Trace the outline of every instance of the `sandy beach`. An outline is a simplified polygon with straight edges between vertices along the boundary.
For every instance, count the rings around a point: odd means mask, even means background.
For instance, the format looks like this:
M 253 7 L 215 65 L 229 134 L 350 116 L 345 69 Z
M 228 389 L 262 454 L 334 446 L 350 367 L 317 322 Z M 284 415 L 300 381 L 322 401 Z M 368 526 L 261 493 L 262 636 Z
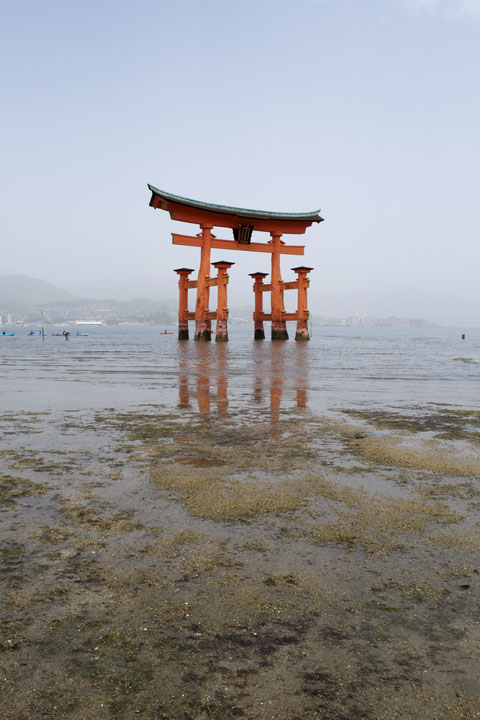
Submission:
M 129 412 L 101 411 L 10 412 L 2 417 L 2 522 L 1 713 L 5 720 L 64 718 L 205 720 L 209 718 L 373 720 L 433 718 L 439 720 L 480 718 L 478 667 L 480 632 L 479 612 L 480 486 L 480 412 L 441 407 L 412 417 L 398 412 L 347 411 L 321 416 L 301 407 L 277 412 L 252 407 L 240 415 L 229 415 L 221 410 L 207 414 L 149 406 Z

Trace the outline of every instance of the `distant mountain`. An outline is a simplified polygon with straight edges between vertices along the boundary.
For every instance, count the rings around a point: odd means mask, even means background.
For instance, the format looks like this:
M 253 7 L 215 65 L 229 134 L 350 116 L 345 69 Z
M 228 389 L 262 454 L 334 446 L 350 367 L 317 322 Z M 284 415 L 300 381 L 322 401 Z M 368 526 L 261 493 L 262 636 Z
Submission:
M 65 302 L 77 299 L 75 296 L 48 282 L 22 275 L 0 275 L 0 303 L 13 303 L 27 305 L 31 305 L 46 304 L 52 302 Z

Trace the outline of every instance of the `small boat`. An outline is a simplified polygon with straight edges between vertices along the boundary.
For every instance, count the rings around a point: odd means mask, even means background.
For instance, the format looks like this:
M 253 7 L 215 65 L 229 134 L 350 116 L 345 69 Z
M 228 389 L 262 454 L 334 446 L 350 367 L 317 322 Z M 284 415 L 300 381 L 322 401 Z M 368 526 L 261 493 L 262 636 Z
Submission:
M 6 336 L 14 336 L 15 334 L 16 333 L 12 333 L 2 332 L 1 335 Z
M 172 334 L 174 333 L 171 331 L 170 331 L 165 330 L 165 331 L 159 334 L 163 335 L 167 335 Z
M 43 333 L 40 331 L 31 331 L 26 334 L 29 336 L 42 336 Z
M 77 332 L 73 333 L 68 333 L 69 337 L 83 336 L 87 336 L 90 334 L 88 333 L 80 333 Z M 51 333 L 52 336 L 61 337 L 65 337 L 63 332 L 61 333 Z

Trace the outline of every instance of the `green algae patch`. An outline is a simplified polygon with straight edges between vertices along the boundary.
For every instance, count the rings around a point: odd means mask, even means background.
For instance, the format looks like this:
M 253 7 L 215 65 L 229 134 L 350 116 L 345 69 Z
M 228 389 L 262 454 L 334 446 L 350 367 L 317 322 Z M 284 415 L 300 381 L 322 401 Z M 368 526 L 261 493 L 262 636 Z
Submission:
M 317 459 L 317 453 L 313 446 L 319 439 L 319 425 L 305 418 L 296 418 L 294 423 L 287 418 L 276 423 L 274 428 L 262 418 L 261 422 L 250 423 L 241 418 L 191 420 L 180 423 L 178 417 L 148 414 L 138 416 L 134 413 L 100 419 L 105 423 L 124 430 L 135 443 L 135 459 L 140 462 L 158 463 L 163 460 L 173 459 L 177 463 L 199 467 L 226 467 L 226 472 L 247 472 L 254 471 L 281 474 L 308 467 L 312 460 Z
M 465 440 L 475 443 L 480 442 L 480 411 L 447 408 L 438 408 L 426 407 L 409 414 L 394 411 L 378 410 L 344 410 L 343 412 L 351 417 L 357 418 L 379 429 L 419 434 L 433 433 L 438 439 Z
M 26 552 L 25 545 L 14 541 L 12 542 L 7 542 L 1 545 L 0 546 L 0 558 L 7 564 L 15 561 L 23 556 Z
M 87 505 L 83 503 L 72 501 L 65 501 L 61 507 L 60 511 L 68 522 L 103 530 L 113 533 L 120 533 L 129 532 L 135 529 L 138 525 L 132 522 L 133 511 L 124 511 L 108 514 L 107 508 L 106 504 L 98 505 Z
M 417 602 L 438 601 L 446 597 L 450 594 L 443 588 L 436 587 L 430 583 L 423 582 L 414 584 L 410 583 L 401 583 L 391 580 L 381 583 L 374 583 L 371 587 L 372 593 L 383 595 L 398 595 L 407 600 L 413 600 Z
M 453 702 L 444 701 L 445 703 L 436 716 L 434 720 L 462 720 L 476 720 L 480 719 L 480 695 L 476 700 L 469 697 L 460 697 Z
M 231 421 L 189 424 L 179 436 L 177 423 L 171 423 L 164 427 L 162 419 L 150 417 L 141 430 L 136 424 L 130 431 L 133 438 L 144 440 L 136 447 L 135 460 L 146 467 L 155 486 L 172 494 L 196 517 L 226 522 L 247 521 L 260 516 L 281 515 L 297 510 L 305 503 L 305 494 L 295 476 L 301 471 L 310 468 L 315 454 L 307 439 L 311 442 L 317 439 L 316 429 L 303 422 L 296 427 L 287 422 L 283 427 L 285 431 L 281 437 L 265 428 Z M 153 443 L 152 436 L 158 438 Z
M 398 537 L 393 535 L 389 530 L 373 529 L 368 528 L 362 523 L 353 520 L 349 522 L 340 520 L 334 523 L 311 525 L 309 529 L 301 533 L 302 536 L 322 545 L 342 546 L 349 550 L 363 549 L 367 554 L 388 554 L 405 549 L 405 545 L 399 541 Z
M 52 487 L 45 483 L 36 483 L 25 478 L 14 476 L 2 475 L 0 478 L 0 503 L 11 503 L 20 497 L 31 496 L 38 496 L 42 495 Z
M 195 622 L 201 615 L 203 627 L 207 630 L 209 636 L 220 635 L 244 628 L 259 628 L 272 622 L 289 623 L 292 643 L 297 641 L 293 628 L 307 624 L 315 616 L 328 594 L 318 583 L 318 579 L 311 575 L 292 572 L 287 574 L 278 573 L 266 574 L 261 578 L 261 582 L 255 582 L 239 573 L 235 574 L 231 572 L 219 574 L 208 580 L 211 600 L 208 605 L 194 606 L 189 610 Z M 256 636 L 253 631 L 253 642 Z
M 51 473 L 63 471 L 71 471 L 74 464 L 72 460 L 66 461 L 52 462 L 45 458 L 41 457 L 40 453 L 35 451 L 31 451 L 28 456 L 17 453 L 14 460 L 11 463 L 12 468 L 16 470 L 30 470 L 36 472 L 40 472 Z M 49 455 L 53 454 L 53 450 L 50 454 Z
M 73 533 L 63 528 L 62 529 L 52 526 L 39 526 L 34 534 L 41 542 L 53 545 L 57 545 L 62 543 L 71 538 Z
M 225 552 L 221 550 L 218 543 L 211 540 L 208 535 L 201 533 L 195 533 L 191 531 L 183 531 L 173 536 L 159 538 L 153 543 L 149 544 L 143 549 L 152 557 L 175 561 L 179 564 L 179 581 L 186 582 L 197 579 L 206 574 L 214 574 L 220 568 L 240 568 L 245 564 L 234 559 Z M 150 571 L 146 570 L 147 577 Z
M 66 668 L 67 673 L 78 682 L 94 683 L 111 697 L 110 708 L 115 707 L 118 712 L 125 710 L 125 696 L 136 695 L 152 678 L 152 662 L 146 659 L 138 642 L 124 632 L 112 628 L 108 619 L 104 617 L 94 620 L 81 616 L 69 616 L 53 622 L 45 641 L 46 648 L 57 649 L 69 646 L 71 650 Z
M 154 544 L 150 544 L 145 547 L 146 551 L 153 555 L 159 554 L 165 557 L 176 557 L 180 551 L 187 549 L 191 546 L 207 545 L 209 539 L 208 535 L 188 530 L 184 530 L 170 537 L 163 537 L 157 540 Z
M 451 509 L 447 504 L 439 502 L 426 502 L 411 498 L 393 498 L 350 488 L 339 488 L 330 483 L 323 481 L 316 489 L 317 493 L 339 504 L 334 522 L 314 524 L 299 533 L 321 544 L 343 546 L 348 549 L 361 549 L 370 554 L 387 554 L 404 549 L 409 544 L 411 537 L 426 537 L 432 527 L 456 524 L 462 520 L 463 516 Z
M 146 442 L 164 439 L 173 438 L 180 432 L 188 431 L 188 423 L 182 422 L 178 415 L 165 413 L 153 413 L 125 412 L 105 415 L 98 413 L 95 416 L 95 421 L 98 425 L 109 426 L 114 428 L 123 432 L 128 432 L 133 440 Z M 194 430 L 197 425 L 192 423 Z
M 475 487 L 470 483 L 461 482 L 459 483 L 438 483 L 433 486 L 421 486 L 417 489 L 417 493 L 427 498 L 456 498 L 464 500 L 468 500 L 480 496 L 480 490 Z
M 436 534 L 430 538 L 432 542 L 437 544 L 445 549 L 451 549 L 462 550 L 471 553 L 478 554 L 480 551 L 480 529 L 469 531 L 465 531 L 460 534 L 446 533 L 447 532 Z
M 340 486 L 320 478 L 306 478 L 304 485 L 305 491 L 311 495 L 317 495 L 342 504 L 354 512 L 365 522 L 375 525 L 387 525 L 394 530 L 411 529 L 421 529 L 429 521 L 445 523 L 455 523 L 460 521 L 463 517 L 449 507 L 446 503 L 436 502 L 427 502 L 409 497 L 394 498 L 389 496 L 372 493 L 364 489 L 358 489 L 345 486 Z
M 366 461 L 370 463 L 430 471 L 435 473 L 452 476 L 469 477 L 476 477 L 480 475 L 480 457 L 466 453 L 462 454 L 454 449 L 449 452 L 444 446 L 431 440 L 422 442 L 416 447 L 411 447 L 401 443 L 398 439 L 370 437 L 351 440 L 350 446 L 355 451 Z
M 178 470 L 170 465 L 151 470 L 151 478 L 157 487 L 177 494 L 178 498 L 192 514 L 202 518 L 225 522 L 250 520 L 256 517 L 273 514 L 280 515 L 296 510 L 304 503 L 304 498 L 296 492 L 296 486 L 292 483 L 259 483 L 237 480 L 188 466 Z

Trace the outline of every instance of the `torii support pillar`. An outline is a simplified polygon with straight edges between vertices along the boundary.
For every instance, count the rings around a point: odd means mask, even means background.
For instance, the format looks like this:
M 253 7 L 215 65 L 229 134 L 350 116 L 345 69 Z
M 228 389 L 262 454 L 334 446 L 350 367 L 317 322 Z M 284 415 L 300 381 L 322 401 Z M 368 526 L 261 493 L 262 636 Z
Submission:
M 282 280 L 280 266 L 280 257 L 282 244 L 281 237 L 281 233 L 271 232 L 272 257 L 271 262 L 271 307 L 272 321 L 271 340 L 284 340 L 288 339 L 288 335 L 286 327 L 286 322 L 284 318 L 285 313 L 284 300 L 284 295 L 282 285 Z
M 212 263 L 217 270 L 217 304 L 216 327 L 216 342 L 224 342 L 228 341 L 228 315 L 227 298 L 228 270 L 234 263 L 223 261 Z
M 308 324 L 309 312 L 307 308 L 307 289 L 309 285 L 309 279 L 307 275 L 313 268 L 301 266 L 291 269 L 298 275 L 298 293 L 297 316 L 297 323 L 295 339 L 297 341 L 308 341 L 310 337 L 308 329 Z
M 179 302 L 178 325 L 178 340 L 188 340 L 189 336 L 188 321 L 187 317 L 188 309 L 188 296 L 189 282 L 188 277 L 193 271 L 193 269 L 185 268 L 179 268 L 174 271 L 179 275 Z
M 211 341 L 211 323 L 208 317 L 210 266 L 210 260 L 213 225 L 207 224 L 201 224 L 201 257 L 200 266 L 197 283 L 197 295 L 195 313 L 195 340 Z
M 255 296 L 255 307 L 253 316 L 254 322 L 254 340 L 262 340 L 265 338 L 264 323 L 262 316 L 263 312 L 263 280 L 267 275 L 267 273 L 258 272 L 249 274 L 255 280 L 253 288 Z

